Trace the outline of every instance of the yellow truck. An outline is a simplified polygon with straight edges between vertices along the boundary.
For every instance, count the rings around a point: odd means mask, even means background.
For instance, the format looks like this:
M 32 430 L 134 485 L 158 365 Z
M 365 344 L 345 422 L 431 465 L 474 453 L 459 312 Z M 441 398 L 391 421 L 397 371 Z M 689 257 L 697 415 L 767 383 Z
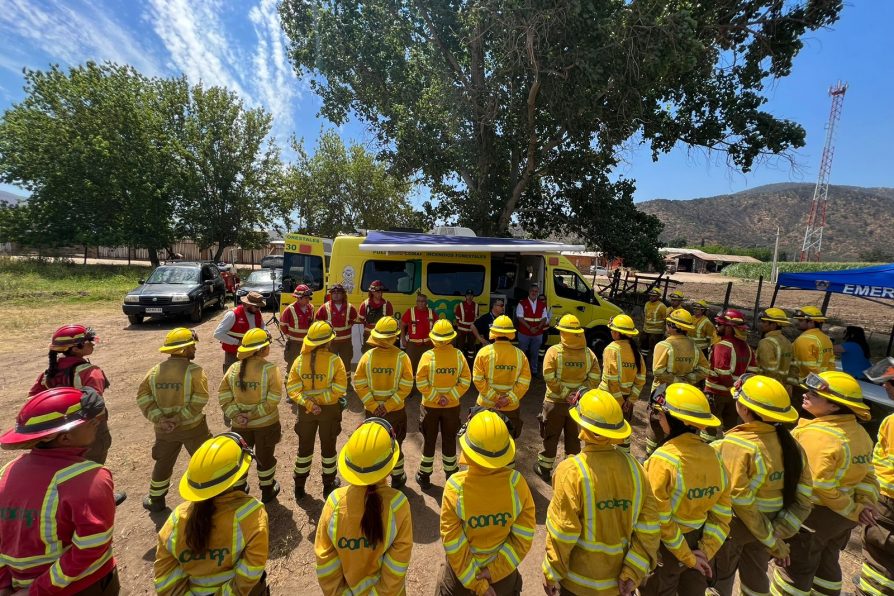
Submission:
M 314 290 L 313 303 L 318 306 L 325 300 L 326 290 L 334 283 L 344 284 L 350 302 L 357 306 L 367 297 L 367 289 L 372 281 L 379 280 L 388 288 L 384 295 L 394 306 L 397 317 L 413 306 L 418 290 L 427 294 L 430 306 L 440 315 L 454 321 L 454 306 L 462 301 L 468 289 L 475 293 L 479 316 L 487 312 L 493 299 L 499 297 L 506 300 L 508 314 L 514 317 L 516 304 L 527 296 L 531 283 L 538 283 L 550 309 L 553 326 L 565 314 L 575 314 L 587 330 L 588 343 L 599 353 L 611 341 L 606 325 L 611 317 L 621 312 L 620 308 L 595 295 L 590 284 L 561 252 L 583 250 L 583 246 L 535 240 L 377 231 L 370 231 L 364 236 L 337 236 L 332 243 L 331 256 L 327 252 L 324 239 L 292 233 L 285 238 L 284 252 L 282 308 L 294 301 L 290 291 L 296 284 L 305 283 Z M 556 343 L 558 336 L 553 331 L 547 343 Z

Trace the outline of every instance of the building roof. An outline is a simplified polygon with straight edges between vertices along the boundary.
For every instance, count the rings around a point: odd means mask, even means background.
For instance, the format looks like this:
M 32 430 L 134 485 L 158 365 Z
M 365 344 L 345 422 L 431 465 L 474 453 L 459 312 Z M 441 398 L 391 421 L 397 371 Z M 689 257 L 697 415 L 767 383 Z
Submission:
M 761 263 L 758 259 L 749 256 L 714 254 L 704 252 L 696 249 L 678 248 L 660 248 L 660 252 L 664 253 L 666 259 L 674 259 L 683 256 L 687 256 L 697 258 L 704 261 L 731 263 Z

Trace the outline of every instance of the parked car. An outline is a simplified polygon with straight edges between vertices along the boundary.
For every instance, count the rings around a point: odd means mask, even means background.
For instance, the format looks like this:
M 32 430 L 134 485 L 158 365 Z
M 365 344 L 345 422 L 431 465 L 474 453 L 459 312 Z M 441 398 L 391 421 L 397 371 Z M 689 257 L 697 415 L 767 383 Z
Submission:
M 156 268 L 146 280 L 140 280 L 140 286 L 129 292 L 124 299 L 123 310 L 131 324 L 141 324 L 145 317 L 157 316 L 162 317 L 182 315 L 189 315 L 191 322 L 200 322 L 206 308 L 220 309 L 226 306 L 226 290 L 224 281 L 218 268 L 214 263 L 185 261 L 162 265 Z
M 247 278 L 243 279 L 236 292 L 236 301 L 249 292 L 253 291 L 262 294 L 267 304 L 267 308 L 275 310 L 277 306 L 276 302 L 282 289 L 282 268 L 274 269 L 263 269 L 252 271 Z
M 260 264 L 261 268 L 272 269 L 277 268 L 282 269 L 284 261 L 284 255 L 276 255 L 272 254 L 266 256 L 261 259 Z
M 596 265 L 592 265 L 589 270 L 589 274 L 591 275 L 608 277 L 610 272 L 607 268 Z

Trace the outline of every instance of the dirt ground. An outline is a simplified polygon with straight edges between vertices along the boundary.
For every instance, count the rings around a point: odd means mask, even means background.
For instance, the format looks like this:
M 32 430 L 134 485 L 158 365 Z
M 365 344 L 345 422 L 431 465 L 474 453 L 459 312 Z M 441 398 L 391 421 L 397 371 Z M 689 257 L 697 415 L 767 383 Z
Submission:
M 107 466 L 112 470 L 117 488 L 128 492 L 129 498 L 117 511 L 114 545 L 124 594 L 152 594 L 152 571 L 157 533 L 167 514 L 149 515 L 140 507 L 147 490 L 151 466 L 152 428 L 136 406 L 136 390 L 146 371 L 162 357 L 157 351 L 167 331 L 185 321 L 151 322 L 132 328 L 116 304 L 40 308 L 0 307 L 0 318 L 17 321 L 16 341 L 0 343 L 0 405 L 5 413 L 0 426 L 10 426 L 33 381 L 46 366 L 46 342 L 56 327 L 67 322 L 80 322 L 95 327 L 101 340 L 91 360 L 102 367 L 112 383 L 105 396 L 111 413 L 112 446 Z M 315 459 L 306 498 L 296 505 L 291 478 L 292 462 L 298 447 L 296 437 L 291 430 L 295 417 L 284 403 L 281 412 L 284 439 L 278 448 L 279 462 L 277 477 L 283 489 L 278 502 L 268 505 L 271 533 L 268 578 L 273 594 L 319 593 L 314 572 L 313 537 L 322 507 L 319 457 Z M 405 444 L 406 468 L 411 478 L 405 491 L 412 508 L 415 546 L 407 578 L 407 594 L 433 594 L 438 569 L 445 559 L 437 530 L 443 478 L 437 459 L 432 489 L 422 492 L 412 479 L 418 467 L 422 441 L 418 429 L 419 402 L 417 397 L 408 401 L 409 433 Z M 544 394 L 544 385 L 536 381 L 522 404 L 523 432 L 518 442 L 518 468 L 528 480 L 537 506 L 538 530 L 530 553 L 521 564 L 526 594 L 540 594 L 541 566 L 544 549 L 545 515 L 552 489 L 530 471 L 541 444 L 535 419 Z M 221 377 L 222 352 L 211 336 L 223 312 L 196 326 L 200 339 L 197 363 L 205 367 L 213 397 L 206 410 L 212 432 L 224 431 L 221 413 L 214 400 Z M 878 329 L 890 325 L 890 313 L 860 301 L 860 308 L 849 312 L 853 319 L 874 321 Z M 859 570 L 859 535 L 855 532 L 851 545 L 842 556 L 847 590 L 851 589 L 849 581 Z M 716 284 L 686 284 L 684 291 L 690 296 L 722 302 L 724 286 Z M 342 426 L 347 430 L 355 428 L 362 418 L 359 400 L 353 395 Z M 633 443 L 635 455 L 642 457 L 644 403 L 639 402 Z M 817 302 L 818 293 L 786 293 L 784 307 Z M 754 292 L 744 282 L 734 285 L 733 302 L 745 303 L 748 293 L 753 302 Z M 183 452 L 174 475 L 174 487 L 188 459 Z M 282 363 L 282 347 L 276 344 L 270 360 Z M 475 401 L 473 389 L 463 399 L 463 412 Z M 0 465 L 15 456 L 15 452 L 0 452 Z M 169 506 L 181 501 L 175 490 L 168 497 Z M 257 478 L 250 478 L 253 494 L 258 495 Z M 836 296 L 832 306 L 844 305 L 846 299 Z M 345 431 L 339 441 L 339 448 L 349 436 Z

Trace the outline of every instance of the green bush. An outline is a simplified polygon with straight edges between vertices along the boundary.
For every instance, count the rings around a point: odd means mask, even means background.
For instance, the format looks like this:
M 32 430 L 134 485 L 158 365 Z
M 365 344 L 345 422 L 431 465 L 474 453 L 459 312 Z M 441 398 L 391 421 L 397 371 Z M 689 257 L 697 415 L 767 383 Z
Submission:
M 14 259 L 0 256 L 0 304 L 39 304 L 110 301 L 122 301 L 125 294 L 138 285 L 138 280 L 147 277 L 152 269 L 148 267 L 117 265 L 86 265 L 76 264 L 69 260 L 27 259 Z
M 834 262 L 802 263 L 780 262 L 778 266 L 781 273 L 793 273 L 819 271 L 844 270 L 876 265 L 879 263 L 838 263 Z M 772 263 L 738 263 L 727 267 L 722 270 L 723 275 L 731 277 L 756 280 L 762 275 L 766 281 L 770 279 Z

